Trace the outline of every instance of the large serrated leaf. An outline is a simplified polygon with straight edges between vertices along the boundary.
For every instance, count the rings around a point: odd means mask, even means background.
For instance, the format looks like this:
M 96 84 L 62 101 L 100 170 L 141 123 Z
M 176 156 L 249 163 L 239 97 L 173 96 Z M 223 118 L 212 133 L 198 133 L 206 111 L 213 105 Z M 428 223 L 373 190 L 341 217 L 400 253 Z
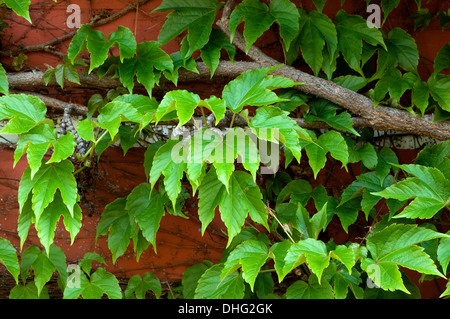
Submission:
M 37 223 L 39 220 L 40 216 L 46 207 L 53 201 L 56 190 L 59 189 L 64 203 L 71 215 L 73 216 L 74 212 L 74 208 L 77 200 L 77 184 L 73 175 L 74 167 L 72 163 L 68 160 L 64 160 L 60 162 L 42 165 L 32 180 L 31 175 L 31 170 L 28 166 L 24 172 L 19 187 L 18 196 L 20 212 L 22 211 L 29 194 L 32 191 L 32 207 Z
M 450 181 L 445 177 L 441 171 L 433 167 L 429 167 L 413 164 L 407 165 L 398 166 L 414 177 L 410 177 L 379 192 L 371 194 L 387 198 L 391 198 L 400 200 L 404 200 L 414 198 L 414 199 L 400 214 L 395 216 L 395 218 L 407 217 L 408 218 L 432 218 L 438 211 L 450 204 Z
M 435 275 L 443 277 L 429 255 L 424 252 L 424 248 L 417 246 L 419 243 L 437 238 L 448 236 L 416 225 L 392 224 L 367 238 L 367 247 L 373 258 L 364 258 L 362 265 L 363 269 L 367 271 L 369 276 L 374 282 L 378 286 L 386 290 L 400 290 L 409 293 L 402 281 L 400 272 L 398 268 L 400 266 L 419 271 L 423 273 Z

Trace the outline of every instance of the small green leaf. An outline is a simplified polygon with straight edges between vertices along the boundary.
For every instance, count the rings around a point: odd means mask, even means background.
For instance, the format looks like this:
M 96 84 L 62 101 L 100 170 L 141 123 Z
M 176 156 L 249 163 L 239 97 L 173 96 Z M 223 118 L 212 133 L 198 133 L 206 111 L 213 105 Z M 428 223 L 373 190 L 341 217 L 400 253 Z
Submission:
M 96 237 L 106 234 L 109 230 L 108 239 L 108 248 L 111 250 L 113 263 L 122 255 L 123 255 L 130 243 L 130 237 L 132 237 L 135 231 L 127 206 L 127 198 L 119 198 L 107 205 L 102 213 L 102 215 L 97 227 L 97 232 Z
M 415 177 L 410 177 L 391 186 L 377 193 L 372 194 L 386 198 L 392 198 L 400 200 L 404 200 L 414 198 L 414 200 L 399 214 L 394 217 L 399 218 L 405 217 L 410 218 L 431 218 L 439 211 L 447 205 L 450 197 L 450 181 L 446 179 L 442 172 L 436 168 L 413 164 L 401 165 L 399 167 Z
M 112 140 L 116 136 L 122 121 L 130 121 L 138 123 L 142 120 L 142 115 L 138 111 L 132 104 L 118 100 L 113 100 L 115 101 L 110 102 L 103 107 L 101 112 L 98 117 L 98 122 L 100 127 L 108 130 Z
M 308 279 L 308 283 L 303 281 L 299 280 L 295 282 L 289 286 L 286 292 L 286 298 L 289 299 L 334 299 L 333 289 L 330 284 L 326 281 L 322 281 L 322 284 L 318 280 L 316 276 L 312 275 Z
M 330 259 L 330 255 L 327 250 L 325 244 L 321 241 L 311 238 L 309 238 L 293 244 L 289 249 L 287 254 L 285 258 L 285 264 L 283 268 L 283 274 L 282 279 L 286 275 L 293 269 L 306 261 L 308 266 L 315 275 L 317 275 L 319 284 L 320 284 L 323 270 L 329 265 Z
M 447 269 L 448 265 L 450 262 L 450 238 L 442 238 L 440 241 L 437 251 L 437 258 L 439 262 L 442 267 L 444 275 L 445 274 L 447 274 Z
M 253 291 L 256 278 L 261 268 L 265 263 L 269 255 L 268 248 L 263 242 L 255 240 L 246 240 L 240 244 L 231 252 L 226 261 L 220 278 L 224 278 L 242 266 L 242 276 L 245 281 L 250 284 L 251 289 Z
M 150 184 L 146 183 L 143 183 L 134 188 L 132 192 L 128 195 L 127 200 L 126 207 L 129 211 L 131 216 L 133 216 L 142 232 L 142 233 L 146 240 L 150 242 L 153 246 L 156 253 L 156 234 L 159 228 L 160 222 L 165 213 L 164 206 L 167 200 L 162 195 L 151 189 Z
M 124 293 L 126 298 L 128 299 L 132 298 L 132 294 L 134 293 L 137 299 L 145 299 L 146 291 L 153 291 L 157 299 L 160 297 L 162 288 L 161 289 L 161 284 L 158 278 L 154 274 L 146 272 L 143 276 L 135 275 L 130 278 Z
M 32 23 L 29 14 L 29 7 L 32 1 L 28 0 L 4 0 L 1 2 L 3 2 L 18 15 L 24 17 L 28 22 Z
M 187 39 L 189 43 L 190 50 L 185 57 L 189 56 L 195 51 L 203 47 L 208 41 L 216 14 L 219 8 L 216 0 L 195 0 L 188 3 L 172 0 L 165 0 L 159 7 L 154 10 L 163 12 L 171 10 L 174 11 L 167 15 L 167 19 L 158 35 L 158 40 L 161 44 L 165 44 L 187 29 L 188 30 Z
M 337 35 L 336 28 L 330 18 L 319 12 L 315 11 L 311 11 L 309 15 L 303 10 L 301 10 L 301 30 L 296 42 L 302 51 L 302 55 L 305 61 L 311 68 L 316 76 L 317 76 L 323 65 L 324 61 L 322 53 L 326 43 L 329 56 L 334 59 L 336 55 L 338 42 L 337 41 Z
M 9 83 L 6 74 L 6 72 L 2 65 L 0 63 L 0 93 L 7 95 L 9 94 Z
M 45 120 L 46 111 L 47 111 L 45 104 L 38 98 L 30 95 L 20 94 L 10 94 L 12 95 L 0 96 L 0 105 L 3 105 L 0 109 L 0 120 L 9 119 L 9 120 L 4 129 L 0 133 L 5 134 L 21 134 L 28 131 L 39 123 Z
M 352 69 L 358 72 L 362 75 L 361 62 L 361 57 L 363 45 L 362 40 L 374 46 L 380 45 L 382 47 L 387 50 L 386 46 L 381 33 L 377 28 L 369 28 L 367 25 L 367 21 L 360 16 L 354 15 L 349 15 L 342 10 L 340 10 L 336 16 L 338 43 L 338 50 L 342 53 L 345 60 Z
M 434 74 L 436 74 L 450 67 L 450 44 L 448 43 L 447 43 L 439 50 L 435 58 L 434 63 Z
M 136 40 L 134 36 L 132 31 L 126 27 L 120 25 L 117 30 L 111 33 L 108 38 L 108 46 L 116 45 L 119 49 L 121 63 L 126 58 L 130 58 L 134 56 L 136 52 L 137 45 Z
M 195 299 L 243 299 L 245 287 L 243 277 L 236 271 L 233 272 L 224 278 L 221 278 L 222 271 L 224 266 L 223 264 L 216 264 L 205 271 L 198 281 L 197 287 L 195 290 Z
M 11 274 L 14 278 L 16 282 L 17 285 L 18 283 L 18 277 L 20 273 L 20 268 L 17 255 L 16 250 L 8 240 L 1 238 L 0 239 L 0 264 L 3 264 L 6 268 Z
M 349 272 L 350 273 L 352 273 L 352 269 L 355 264 L 356 260 L 354 252 L 352 248 L 351 247 L 347 247 L 343 245 L 338 245 L 330 254 L 332 258 L 334 258 L 340 261 L 345 265 Z
M 83 298 L 88 299 L 100 299 L 105 293 L 111 299 L 122 299 L 122 291 L 119 285 L 119 281 L 117 279 L 113 274 L 108 272 L 103 268 L 98 268 L 92 275 L 89 283 L 84 289 L 82 293 Z
M 235 113 L 240 112 L 244 106 L 260 106 L 269 105 L 283 100 L 276 95 L 272 90 L 279 88 L 285 88 L 294 86 L 296 83 L 289 79 L 282 77 L 266 75 L 279 67 L 276 67 L 270 67 L 247 71 L 238 76 L 237 78 L 229 82 L 223 89 L 222 96 L 225 101 L 227 106 Z
M 34 281 L 29 281 L 25 286 L 23 285 L 17 285 L 10 291 L 9 298 L 12 299 L 49 299 L 48 291 L 46 287 L 45 286 L 39 295 L 38 292 L 36 285 Z
M 197 263 L 187 268 L 183 273 L 182 281 L 183 293 L 183 298 L 188 299 L 193 299 L 195 295 L 195 290 L 197 286 L 199 280 L 203 274 L 209 267 L 204 263 Z
M 71 215 L 73 216 L 75 204 L 77 200 L 77 184 L 73 175 L 74 167 L 72 163 L 68 160 L 64 160 L 60 162 L 42 165 L 35 175 L 33 179 L 31 179 L 31 170 L 28 166 L 24 172 L 19 187 L 19 205 L 21 212 L 31 190 L 32 192 L 32 206 L 37 223 L 41 215 L 45 208 L 53 201 L 56 190 L 59 189 L 64 203 Z
M 178 126 L 182 126 L 188 121 L 190 120 L 194 113 L 195 108 L 197 107 L 200 100 L 199 96 L 186 90 L 173 90 L 165 94 L 154 115 L 156 124 L 166 115 L 174 111 L 177 113 L 179 120 Z
M 233 39 L 237 26 L 243 21 L 245 21 L 245 26 L 243 34 L 246 41 L 246 52 L 248 52 L 251 45 L 275 22 L 275 17 L 269 14 L 269 9 L 267 5 L 256 0 L 245 0 L 237 5 L 230 16 L 229 25 L 231 35 L 231 39 Z
M 208 42 L 201 50 L 201 57 L 204 63 L 210 68 L 211 72 L 211 79 L 218 66 L 221 55 L 221 48 L 225 49 L 227 52 L 231 62 L 233 62 L 236 51 L 235 47 L 230 41 L 229 37 L 222 31 L 218 29 L 212 29 L 212 31 Z
M 428 85 L 430 93 L 434 100 L 436 100 L 441 108 L 445 111 L 450 112 L 450 84 L 449 75 L 438 80 L 431 76 L 428 80 Z
M 416 244 L 436 238 L 446 237 L 448 236 L 416 225 L 393 224 L 367 238 L 367 247 L 371 254 L 373 259 L 365 258 L 362 264 L 363 269 L 367 271 L 369 276 L 374 282 L 378 286 L 386 290 L 394 290 L 398 289 L 409 293 L 403 284 L 398 266 L 402 266 L 411 269 L 427 274 L 431 274 L 444 277 L 437 269 L 429 255 L 424 252 L 424 248 L 418 246 Z

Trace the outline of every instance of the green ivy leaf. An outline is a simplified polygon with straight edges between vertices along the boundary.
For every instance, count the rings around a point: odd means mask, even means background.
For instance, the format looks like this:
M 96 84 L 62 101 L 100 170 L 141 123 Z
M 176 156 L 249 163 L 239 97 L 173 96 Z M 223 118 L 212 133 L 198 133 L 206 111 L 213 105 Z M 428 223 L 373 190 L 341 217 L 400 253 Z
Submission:
M 399 167 L 415 177 L 410 177 L 381 191 L 371 194 L 388 198 L 392 198 L 400 200 L 414 199 L 402 212 L 393 218 L 432 218 L 436 213 L 449 204 L 450 192 L 450 181 L 437 168 L 429 167 L 413 164 L 401 165 Z
M 54 76 L 57 82 L 63 89 L 65 80 L 75 83 L 80 84 L 78 74 L 76 68 L 66 56 L 64 56 L 64 63 L 59 65 L 54 68 L 49 68 L 44 74 L 43 78 L 47 86 Z
M 81 227 L 81 223 L 82 217 L 80 205 L 75 204 L 73 214 L 72 216 L 63 201 L 60 192 L 56 191 L 53 201 L 45 208 L 35 226 L 41 243 L 49 255 L 51 245 L 54 240 L 55 232 L 57 223 L 63 215 L 64 219 L 64 223 L 71 236 L 71 242 L 73 243 L 75 237 L 78 233 Z
M 324 61 L 322 53 L 326 43 L 327 47 L 328 53 L 332 60 L 336 58 L 337 46 L 338 45 L 336 28 L 330 18 L 319 12 L 315 11 L 311 11 L 309 15 L 303 10 L 301 10 L 301 20 L 299 37 L 296 42 L 296 47 L 301 49 L 304 60 L 311 68 L 316 76 L 317 76 L 322 67 Z
M 119 100 L 115 100 L 110 102 L 103 107 L 101 112 L 98 117 L 98 125 L 102 128 L 108 130 L 112 140 L 115 137 L 119 130 L 120 125 L 124 121 L 130 121 L 138 123 L 142 120 L 142 115 L 131 103 L 123 102 Z
M 224 100 L 215 96 L 211 96 L 211 97 L 205 100 L 203 100 L 199 101 L 199 106 L 206 107 L 206 108 L 214 113 L 216 123 L 217 123 L 222 119 L 224 118 L 226 110 L 226 105 Z
M 169 165 L 174 159 L 172 155 L 174 147 L 181 142 L 175 139 L 169 139 L 163 146 L 159 147 L 154 156 L 151 167 L 149 175 L 151 175 L 149 181 L 152 187 L 153 188 L 163 172 Z
M 308 156 L 310 166 L 313 170 L 314 174 L 314 178 L 317 178 L 317 175 L 319 172 L 325 165 L 327 158 L 326 156 L 329 152 L 333 158 L 340 160 L 345 167 L 348 162 L 348 149 L 347 144 L 345 140 L 341 134 L 336 131 L 330 131 L 318 137 L 317 144 L 310 143 L 304 147 Z
M 79 28 L 77 32 L 72 39 L 67 52 L 68 53 L 68 57 L 73 64 L 76 57 L 87 48 L 91 56 L 91 61 L 89 70 L 89 74 L 94 69 L 102 65 L 107 58 L 109 50 L 112 45 L 108 45 L 105 35 L 101 31 L 97 30 L 93 30 L 90 24 L 84 24 Z
M 279 193 L 277 199 L 277 204 L 281 203 L 289 198 L 291 203 L 301 203 L 302 206 L 306 206 L 307 202 L 311 196 L 312 188 L 311 184 L 307 181 L 302 179 L 293 180 L 288 183 Z
M 60 162 L 42 165 L 31 180 L 31 170 L 28 166 L 24 172 L 19 187 L 18 196 L 20 213 L 23 209 L 24 205 L 29 193 L 32 192 L 32 207 L 37 223 L 45 208 L 53 201 L 56 190 L 59 189 L 63 201 L 72 217 L 74 214 L 74 209 L 77 199 L 77 184 L 73 175 L 74 167 L 72 163 L 68 160 L 64 160 Z
M 201 50 L 201 57 L 204 63 L 210 68 L 211 74 L 211 78 L 213 77 L 214 73 L 218 66 L 221 55 L 221 48 L 225 49 L 228 55 L 231 62 L 233 62 L 236 51 L 235 47 L 230 41 L 229 37 L 222 31 L 218 29 L 212 29 L 212 31 L 208 42 Z
M 218 180 L 217 175 L 215 169 L 209 169 L 208 173 L 204 177 L 198 189 L 199 192 L 198 197 L 199 198 L 198 207 L 199 207 L 198 212 L 199 218 L 201 222 L 202 232 L 203 236 L 207 227 L 213 219 L 215 214 L 215 210 L 218 205 L 222 202 L 225 194 L 225 187 L 223 183 Z
M 438 168 L 444 175 L 448 179 L 450 179 L 450 140 L 446 140 L 436 144 L 432 144 L 427 146 L 418 154 L 416 159 L 414 163 L 420 165 Z
M 32 23 L 29 14 L 29 7 L 32 1 L 28 0 L 4 0 L 1 2 L 3 2 L 18 15 L 24 17 L 28 22 Z
M 371 254 L 372 258 L 365 258 L 361 265 L 364 270 L 368 272 L 369 277 L 373 280 L 376 285 L 386 290 L 400 290 L 409 293 L 403 283 L 398 266 L 405 267 L 422 273 L 435 275 L 443 277 L 436 267 L 429 255 L 424 252 L 424 248 L 416 245 L 419 243 L 436 238 L 446 237 L 446 235 L 415 225 L 393 224 L 367 238 L 367 247 Z
M 285 51 L 289 51 L 292 42 L 299 33 L 299 21 L 300 15 L 295 5 L 291 1 L 287 0 L 275 0 L 270 2 L 270 6 L 269 8 L 270 14 L 274 17 L 275 21 L 279 24 L 280 28 L 280 35 L 283 41 L 285 47 Z
M 240 232 L 248 213 L 252 220 L 263 225 L 268 229 L 267 218 L 267 214 L 264 203 L 262 201 L 262 196 L 258 187 L 249 174 L 241 171 L 236 171 L 231 175 L 228 192 L 225 193 L 219 206 L 221 217 L 228 229 L 228 242 L 227 247 L 231 242 L 231 240 Z
M 120 25 L 117 30 L 111 33 L 108 38 L 108 45 L 110 46 L 114 45 L 119 48 L 120 60 L 122 63 L 124 59 L 133 57 L 135 55 L 137 47 L 137 43 L 132 31 L 126 27 Z
M 18 277 L 20 273 L 20 268 L 17 255 L 16 250 L 9 241 L 3 238 L 0 238 L 0 264 L 3 264 L 6 268 L 11 274 L 14 278 L 16 282 L 17 285 L 18 283 Z
M 300 162 L 301 152 L 300 139 L 312 142 L 312 140 L 307 131 L 299 127 L 295 120 L 289 117 L 289 112 L 280 109 L 272 106 L 265 106 L 267 107 L 258 108 L 255 115 L 248 125 L 255 131 L 258 138 L 279 144 L 280 143 L 286 146 L 293 154 L 296 159 Z
M 10 292 L 9 298 L 12 299 L 50 299 L 49 296 L 48 291 L 46 287 L 45 286 L 39 295 L 38 292 L 36 285 L 34 281 L 29 281 L 31 282 L 26 283 L 26 285 L 16 285 Z
M 383 23 L 385 22 L 388 16 L 392 10 L 396 8 L 399 4 L 400 0 L 382 0 L 381 4 L 384 14 Z
M 182 281 L 183 293 L 183 298 L 188 299 L 193 299 L 195 295 L 195 290 L 197 286 L 199 280 L 203 274 L 209 267 L 205 263 L 197 263 L 187 268 L 183 273 Z
M 142 42 L 137 45 L 136 52 L 136 56 L 124 60 L 118 65 L 119 77 L 124 86 L 128 89 L 130 93 L 133 91 L 134 85 L 134 77 L 136 76 L 137 81 L 145 87 L 150 97 L 151 95 L 152 89 L 158 82 L 162 71 L 173 71 L 174 66 L 171 57 L 160 48 L 160 43 L 153 41 L 148 41 L 146 42 Z
M 324 121 L 331 126 L 337 129 L 349 132 L 357 136 L 360 136 L 358 132 L 353 128 L 353 122 L 349 113 L 345 111 L 343 111 L 338 114 L 337 112 L 340 108 L 336 105 L 324 99 L 315 99 L 310 102 L 310 111 L 305 117 L 305 121 L 309 122 L 316 121 Z
M 186 57 L 190 56 L 193 52 L 203 47 L 208 42 L 212 28 L 213 22 L 220 7 L 217 3 L 217 0 L 195 0 L 188 3 L 182 2 L 175 0 L 164 0 L 160 6 L 152 12 L 159 11 L 163 12 L 173 10 L 174 11 L 167 15 L 167 19 L 162 28 L 158 36 L 158 41 L 162 44 L 166 44 L 185 30 L 188 29 L 187 39 L 190 48 L 188 53 L 184 56 Z
M 439 245 L 437 251 L 437 259 L 442 267 L 444 275 L 445 274 L 447 274 L 447 269 L 450 262 L 450 238 L 446 237 L 448 238 L 442 238 L 439 243 Z M 449 233 L 446 234 L 449 235 Z
M 278 68 L 278 67 L 270 67 L 247 71 L 238 76 L 237 78 L 229 82 L 223 89 L 222 96 L 225 101 L 227 106 L 235 113 L 239 113 L 244 107 L 249 105 L 254 106 L 261 106 L 268 105 L 285 100 L 278 97 L 272 90 L 279 88 L 284 88 L 291 87 L 298 84 L 287 78 L 269 75 L 266 75 Z
M 0 96 L 0 105 L 3 105 L 0 109 L 0 120 L 8 119 L 9 120 L 4 129 L 0 133 L 5 134 L 21 134 L 26 132 L 41 122 L 45 120 L 46 111 L 47 111 L 45 104 L 38 98 L 30 95 L 20 94 L 10 94 L 12 95 Z
M 320 284 L 323 270 L 329 265 L 330 260 L 330 256 L 324 243 L 321 241 L 312 238 L 308 238 L 293 244 L 289 249 L 286 255 L 285 259 L 285 263 L 282 274 L 278 274 L 279 278 L 283 278 L 293 269 L 298 266 L 302 264 L 306 261 L 308 266 L 315 275 L 317 275 L 319 284 Z
M 439 50 L 435 58 L 434 63 L 434 72 L 433 74 L 435 75 L 443 70 L 450 67 L 450 44 L 448 43 L 447 43 Z
M 351 68 L 362 75 L 361 62 L 361 57 L 363 45 L 362 40 L 374 46 L 380 45 L 382 47 L 387 50 L 386 46 L 381 33 L 377 28 L 369 28 L 366 21 L 360 16 L 347 14 L 341 9 L 336 16 L 338 43 L 338 50 L 342 53 L 345 60 Z
M 338 207 L 343 205 L 350 200 L 356 197 L 362 196 L 361 207 L 366 216 L 366 220 L 367 219 L 371 209 L 376 205 L 381 198 L 376 192 L 382 191 L 387 187 L 389 187 L 392 183 L 392 178 L 391 176 L 384 178 L 381 181 L 376 172 L 369 172 L 359 175 L 354 182 L 347 187 L 342 193 L 340 202 Z
M 154 116 L 156 124 L 168 114 L 176 110 L 177 117 L 179 120 L 178 126 L 182 126 L 188 121 L 190 120 L 194 113 L 195 108 L 199 105 L 200 97 L 196 94 L 190 92 L 186 90 L 173 90 L 167 93 L 161 101 L 156 111 Z
M 154 274 L 146 272 L 142 275 L 135 275 L 130 278 L 128 282 L 127 287 L 124 292 L 125 298 L 130 299 L 135 295 L 137 299 L 145 299 L 146 291 L 153 291 L 157 299 L 159 299 L 162 290 L 160 281 Z
M 152 190 L 150 184 L 146 183 L 143 183 L 134 188 L 132 192 L 128 195 L 126 205 L 127 210 L 129 210 L 131 216 L 134 217 L 146 240 L 152 244 L 156 253 L 156 234 L 159 228 L 160 222 L 165 213 L 164 205 L 166 204 L 167 200 L 162 194 L 158 194 L 156 190 Z
M 254 221 L 263 225 L 268 229 L 267 220 L 267 214 L 259 188 L 248 173 L 240 171 L 233 172 L 230 178 L 229 183 L 228 192 L 222 182 L 218 180 L 215 170 L 210 169 L 199 188 L 199 217 L 202 223 L 203 233 L 209 223 L 213 218 L 218 202 L 221 218 L 228 230 L 228 241 L 227 246 L 229 246 L 232 240 L 240 231 L 248 214 Z
M 34 273 L 34 281 L 36 285 L 37 289 L 37 294 L 40 295 L 43 289 L 45 284 L 50 280 L 53 274 L 57 269 L 45 254 L 40 253 L 33 262 L 32 266 Z
M 73 134 L 69 132 L 57 139 L 57 133 L 53 126 L 48 124 L 39 124 L 26 133 L 20 136 L 14 154 L 14 167 L 22 156 L 27 152 L 27 157 L 31 170 L 31 177 L 33 177 L 41 165 L 43 157 L 47 152 L 49 148 L 53 147 L 54 149 L 52 156 L 47 162 L 47 164 L 52 163 L 59 162 L 69 157 L 74 151 L 76 144 Z
M 245 26 L 243 35 L 246 41 L 246 53 L 248 52 L 252 44 L 274 23 L 275 19 L 269 12 L 269 7 L 265 4 L 256 0 L 245 0 L 237 5 L 231 14 L 229 20 L 230 38 L 233 39 L 237 27 L 241 22 L 245 21 Z
M 351 247 L 347 247 L 343 245 L 338 245 L 335 249 L 330 252 L 330 256 L 333 258 L 338 260 L 344 264 L 348 270 L 349 273 L 352 273 L 352 269 L 355 264 L 356 260 L 355 254 L 353 248 Z
M 105 293 L 111 299 L 122 299 L 122 292 L 117 279 L 113 274 L 108 272 L 103 268 L 98 268 L 92 275 L 89 281 L 82 281 L 86 285 L 82 285 L 83 290 L 81 294 L 84 299 L 100 299 Z
M 267 5 L 256 0 L 245 0 L 235 7 L 230 16 L 229 26 L 232 40 L 237 27 L 241 22 L 245 21 L 245 26 L 243 35 L 246 41 L 246 53 L 251 46 L 264 32 L 268 30 L 275 21 L 280 25 L 280 34 L 283 40 L 286 50 L 288 50 L 291 42 L 297 36 L 299 29 L 299 14 L 297 9 L 294 4 L 287 0 L 276 0 L 271 2 L 269 8 Z
M 241 299 L 244 295 L 245 285 L 242 277 L 236 270 L 224 278 L 221 278 L 222 271 L 224 266 L 223 264 L 215 264 L 204 272 L 198 281 L 195 291 L 194 299 Z
M 374 79 L 380 77 L 387 71 L 400 66 L 403 70 L 416 73 L 419 59 L 419 54 L 417 46 L 414 39 L 405 31 L 399 28 L 393 28 L 385 41 L 386 46 L 385 50 L 378 50 L 378 66 L 376 74 L 371 78 Z
M 242 267 L 242 277 L 250 286 L 253 291 L 256 278 L 261 268 L 265 263 L 269 255 L 268 247 L 263 242 L 256 240 L 246 240 L 240 244 L 231 252 L 226 261 L 222 270 L 221 278 L 224 278 L 233 272 Z
M 269 256 L 274 260 L 274 267 L 276 271 L 278 277 L 278 281 L 281 282 L 284 277 L 283 273 L 283 269 L 285 264 L 285 258 L 292 244 L 290 241 L 286 240 L 283 241 L 274 243 L 270 248 Z
M 109 230 L 108 239 L 108 247 L 112 253 L 112 257 L 113 263 L 125 252 L 130 242 L 130 237 L 132 237 L 135 231 L 133 222 L 130 216 L 130 214 L 126 206 L 127 202 L 127 198 L 119 198 L 107 205 L 102 213 L 102 215 L 98 225 L 96 237 L 106 234 Z
M 450 112 L 450 83 L 449 76 L 448 76 L 437 79 L 431 76 L 428 80 L 428 85 L 430 93 L 434 100 L 436 100 L 441 108 L 445 111 Z
M 322 281 L 321 284 L 318 280 L 316 276 L 312 275 L 308 279 L 308 283 L 304 281 L 298 280 L 288 287 L 286 294 L 286 299 L 334 299 L 333 289 L 330 284 L 326 281 Z
M 9 83 L 6 74 L 6 72 L 2 65 L 0 63 L 0 93 L 7 95 L 9 94 Z

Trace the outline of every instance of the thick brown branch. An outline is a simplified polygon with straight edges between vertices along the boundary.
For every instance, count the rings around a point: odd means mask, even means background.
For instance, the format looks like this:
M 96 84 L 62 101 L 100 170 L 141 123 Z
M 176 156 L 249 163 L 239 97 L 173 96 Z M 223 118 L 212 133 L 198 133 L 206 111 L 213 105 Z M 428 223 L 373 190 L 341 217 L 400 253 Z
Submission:
M 352 113 L 365 120 L 368 126 L 378 130 L 392 130 L 420 135 L 424 135 L 443 140 L 450 139 L 450 122 L 443 122 L 433 123 L 431 117 L 425 117 L 419 118 L 406 111 L 392 108 L 379 106 L 375 108 L 372 100 L 364 95 L 360 94 L 329 81 L 316 77 L 287 65 L 283 65 L 272 74 L 286 77 L 298 82 L 305 83 L 296 87 L 299 91 L 325 99 L 345 108 Z M 255 46 L 251 46 L 247 54 L 252 59 L 262 67 L 267 66 L 277 66 L 283 64 L 268 56 Z M 222 17 L 216 23 L 226 34 L 230 36 L 229 25 L 229 17 L 235 1 L 228 1 L 224 7 Z M 246 45 L 245 40 L 243 36 L 240 32 L 236 31 L 232 42 L 241 50 L 245 53 Z
M 0 51 L 0 57 L 10 57 L 15 56 L 20 53 L 27 53 L 43 51 L 48 51 L 51 47 L 70 39 L 76 34 L 78 30 L 73 31 L 68 33 L 54 39 L 48 41 L 44 43 L 22 47 L 14 50 L 4 51 Z M 91 22 L 92 27 L 97 27 L 111 22 L 119 18 L 129 12 L 135 10 L 136 7 L 145 4 L 151 0 L 140 0 L 134 3 L 131 3 L 123 9 L 105 18 L 97 20 Z

